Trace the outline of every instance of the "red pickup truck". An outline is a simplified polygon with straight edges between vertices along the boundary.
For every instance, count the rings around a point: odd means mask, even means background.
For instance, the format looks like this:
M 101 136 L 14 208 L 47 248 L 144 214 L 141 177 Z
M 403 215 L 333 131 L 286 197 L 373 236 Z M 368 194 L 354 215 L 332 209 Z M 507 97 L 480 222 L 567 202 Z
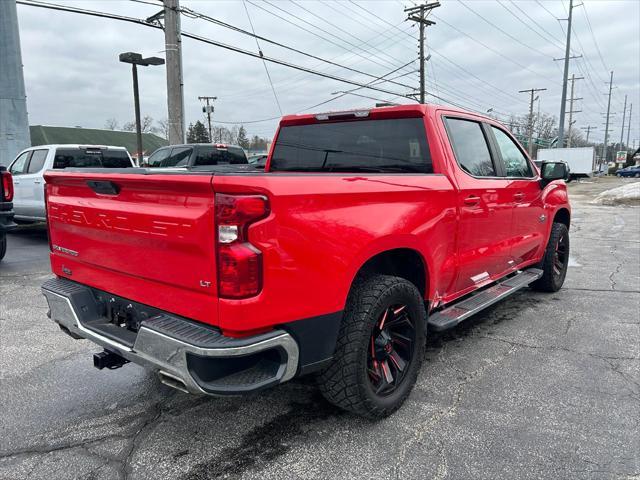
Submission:
M 254 391 L 314 372 L 324 396 L 336 405 L 366 417 L 384 417 L 399 407 L 411 391 L 423 358 L 427 329 L 444 330 L 527 285 L 543 291 L 558 291 L 565 278 L 569 255 L 570 208 L 564 181 L 568 173 L 565 163 L 543 163 L 540 173 L 511 134 L 497 121 L 464 111 L 429 105 L 412 105 L 333 113 L 286 116 L 282 119 L 264 170 L 249 166 L 193 167 L 180 172 L 155 169 L 48 171 L 45 176 L 51 264 L 56 277 L 42 285 L 53 321 L 74 338 L 88 338 L 106 349 L 93 357 L 97 368 L 117 368 L 130 360 L 157 370 L 163 383 L 188 393 L 221 395 Z

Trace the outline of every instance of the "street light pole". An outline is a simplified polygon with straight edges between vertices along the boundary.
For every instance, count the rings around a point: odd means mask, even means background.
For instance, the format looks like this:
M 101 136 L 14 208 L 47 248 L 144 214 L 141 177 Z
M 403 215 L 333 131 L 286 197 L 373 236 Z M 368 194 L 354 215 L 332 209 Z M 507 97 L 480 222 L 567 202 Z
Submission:
M 141 120 L 139 94 L 138 77 L 137 66 L 162 65 L 165 63 L 164 59 L 157 57 L 153 57 L 143 58 L 141 54 L 132 52 L 128 52 L 119 54 L 119 60 L 124 63 L 130 63 L 132 67 L 133 85 L 136 133 L 138 165 L 141 166 L 143 159 L 143 152 L 142 137 Z
M 138 81 L 137 66 L 134 62 L 132 65 L 133 84 L 134 104 L 135 112 L 136 134 L 137 147 L 138 157 L 138 166 L 141 166 L 143 162 L 143 156 L 142 137 L 140 111 L 139 92 Z

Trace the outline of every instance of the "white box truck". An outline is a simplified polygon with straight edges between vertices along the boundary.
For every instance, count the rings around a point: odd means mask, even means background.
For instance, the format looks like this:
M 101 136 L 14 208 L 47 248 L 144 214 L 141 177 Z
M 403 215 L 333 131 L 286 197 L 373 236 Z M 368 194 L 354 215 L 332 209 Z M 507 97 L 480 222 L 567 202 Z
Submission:
M 594 147 L 580 147 L 578 148 L 567 148 L 539 149 L 537 153 L 537 163 L 540 164 L 545 161 L 565 161 L 569 166 L 571 179 L 582 177 L 591 177 L 596 169 L 596 156 Z

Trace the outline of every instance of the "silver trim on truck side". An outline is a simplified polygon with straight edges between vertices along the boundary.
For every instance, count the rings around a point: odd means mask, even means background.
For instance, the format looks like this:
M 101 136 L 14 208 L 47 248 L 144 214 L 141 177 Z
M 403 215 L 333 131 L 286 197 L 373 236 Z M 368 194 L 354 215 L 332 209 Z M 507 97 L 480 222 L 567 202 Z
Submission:
M 233 346 L 214 348 L 203 348 L 153 330 L 142 325 L 139 330 L 133 347 L 129 347 L 99 334 L 83 325 L 70 299 L 66 296 L 43 286 L 42 291 L 48 301 L 51 319 L 73 334 L 90 340 L 99 345 L 112 351 L 133 362 L 158 371 L 159 374 L 171 377 L 184 384 L 185 389 L 190 393 L 199 394 L 212 394 L 200 387 L 189 371 L 187 363 L 187 353 L 203 357 L 231 358 L 244 356 L 272 349 L 282 349 L 286 355 L 286 362 L 281 365 L 274 377 L 277 383 L 283 383 L 294 377 L 297 371 L 299 359 L 299 349 L 296 342 L 289 333 L 282 331 L 272 337 L 240 346 Z

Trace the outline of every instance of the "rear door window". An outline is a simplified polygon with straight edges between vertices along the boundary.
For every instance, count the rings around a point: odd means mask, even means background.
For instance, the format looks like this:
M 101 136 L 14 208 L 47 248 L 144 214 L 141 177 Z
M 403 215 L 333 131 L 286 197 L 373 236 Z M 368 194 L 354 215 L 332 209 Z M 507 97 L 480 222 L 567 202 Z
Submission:
M 27 173 L 28 163 L 28 159 L 32 152 L 29 151 L 22 154 L 14 161 L 9 170 L 12 175 L 19 175 Z
M 446 125 L 449 138 L 453 148 L 456 159 L 462 170 L 471 175 L 477 177 L 496 177 L 496 171 L 485 136 L 480 123 L 475 121 L 455 118 L 445 118 Z
M 412 173 L 432 173 L 432 164 L 424 124 L 422 118 L 363 120 L 282 127 L 278 135 L 270 166 L 270 171 L 336 171 L 340 172 L 359 171 Z
M 174 167 L 187 166 L 190 157 L 193 150 L 191 147 L 178 147 L 172 149 L 170 156 L 161 162 L 161 167 Z
M 28 169 L 28 173 L 36 173 L 40 172 L 43 168 L 46 158 L 47 158 L 48 150 L 35 150 L 32 154 Z

